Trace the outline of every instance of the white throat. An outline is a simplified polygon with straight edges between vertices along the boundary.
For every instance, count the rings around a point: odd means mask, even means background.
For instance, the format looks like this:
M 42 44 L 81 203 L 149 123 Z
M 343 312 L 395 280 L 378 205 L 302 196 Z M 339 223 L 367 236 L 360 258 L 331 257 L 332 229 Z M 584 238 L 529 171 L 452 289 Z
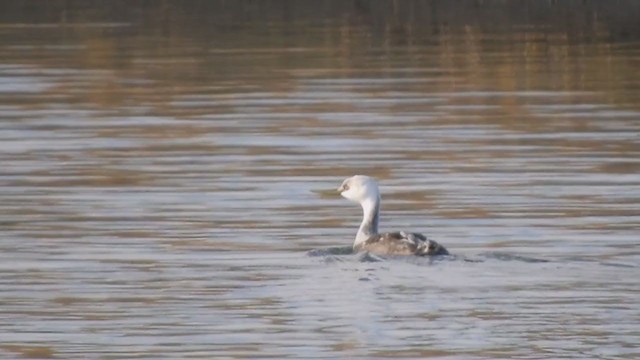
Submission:
M 380 198 L 379 194 L 371 194 L 373 195 L 363 199 L 360 203 L 363 210 L 363 218 L 354 242 L 354 248 L 361 245 L 370 237 L 378 233 Z

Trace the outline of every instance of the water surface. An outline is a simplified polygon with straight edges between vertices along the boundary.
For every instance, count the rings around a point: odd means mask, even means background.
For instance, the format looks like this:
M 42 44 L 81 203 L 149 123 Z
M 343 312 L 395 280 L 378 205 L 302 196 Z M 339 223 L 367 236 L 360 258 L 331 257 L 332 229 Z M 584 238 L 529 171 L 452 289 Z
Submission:
M 640 358 L 640 249 L 640 41 L 640 32 L 625 15 L 639 9 L 569 1 L 562 4 L 527 2 L 531 7 L 514 9 L 500 2 L 456 8 L 446 2 L 407 2 L 389 11 L 384 6 L 325 2 L 270 6 L 247 3 L 206 2 L 192 8 L 181 3 L 114 5 L 109 9 L 51 2 L 28 11 L 17 2 L 7 2 L 0 23 L 0 283 L 0 356 L 4 358 L 369 358 Z M 352 244 L 361 210 L 332 192 L 345 177 L 360 173 L 378 177 L 383 195 L 382 230 L 423 231 L 457 256 L 445 259 L 393 258 L 377 262 L 358 254 L 322 254 L 323 250 Z M 576 22 L 577 13 L 590 21 Z

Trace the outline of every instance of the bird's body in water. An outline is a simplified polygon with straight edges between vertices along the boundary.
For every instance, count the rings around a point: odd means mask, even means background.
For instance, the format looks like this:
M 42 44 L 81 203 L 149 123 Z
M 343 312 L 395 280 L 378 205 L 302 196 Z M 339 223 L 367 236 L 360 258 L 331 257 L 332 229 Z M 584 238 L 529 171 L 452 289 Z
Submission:
M 338 191 L 345 198 L 360 204 L 363 210 L 363 219 L 357 233 L 353 246 L 355 251 L 365 251 L 379 255 L 415 255 L 422 256 L 445 255 L 449 254 L 445 247 L 421 234 L 401 231 L 397 232 L 379 233 L 378 229 L 380 206 L 381 199 L 377 183 L 373 178 L 363 175 L 356 175 L 344 180 Z

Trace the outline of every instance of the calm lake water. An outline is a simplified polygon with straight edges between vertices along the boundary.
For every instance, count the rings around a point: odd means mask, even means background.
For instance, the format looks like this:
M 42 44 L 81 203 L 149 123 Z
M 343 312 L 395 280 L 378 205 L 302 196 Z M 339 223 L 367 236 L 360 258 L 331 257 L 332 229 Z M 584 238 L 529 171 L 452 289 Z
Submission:
M 445 1 L 376 4 L 364 2 L 115 2 L 7 1 L 0 12 L 0 358 L 118 359 L 255 358 L 449 358 L 453 359 L 640 358 L 640 31 L 637 24 L 640 6 L 623 2 L 554 2 L 483 2 L 452 5 Z M 396 258 L 373 261 L 359 254 L 333 254 L 326 249 L 351 246 L 362 211 L 334 193 L 343 179 L 357 173 L 378 177 L 383 195 L 381 230 L 423 231 L 456 255 L 448 259 Z

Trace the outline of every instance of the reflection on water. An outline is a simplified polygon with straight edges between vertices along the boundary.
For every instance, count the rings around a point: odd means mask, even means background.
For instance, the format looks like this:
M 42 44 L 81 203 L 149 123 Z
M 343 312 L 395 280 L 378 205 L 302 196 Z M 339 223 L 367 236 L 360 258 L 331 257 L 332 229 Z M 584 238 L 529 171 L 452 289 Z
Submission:
M 640 78 L 637 22 L 624 20 L 640 11 L 635 3 L 607 6 L 570 1 L 557 4 L 530 1 L 527 9 L 491 2 L 467 8 L 439 1 L 395 3 L 394 8 L 361 2 L 283 4 L 242 2 L 193 2 L 193 9 L 177 2 L 84 8 L 53 0 L 26 11 L 32 2 L 4 2 L 0 18 L 0 179 L 0 269 L 3 295 L 0 299 L 0 357 L 54 358 L 427 358 L 629 358 L 638 357 L 640 198 Z M 369 259 L 349 251 L 361 211 L 332 193 L 345 177 L 362 172 L 379 178 L 383 195 L 382 229 L 424 231 L 456 255 L 445 259 Z M 576 22 L 576 13 L 591 21 Z

